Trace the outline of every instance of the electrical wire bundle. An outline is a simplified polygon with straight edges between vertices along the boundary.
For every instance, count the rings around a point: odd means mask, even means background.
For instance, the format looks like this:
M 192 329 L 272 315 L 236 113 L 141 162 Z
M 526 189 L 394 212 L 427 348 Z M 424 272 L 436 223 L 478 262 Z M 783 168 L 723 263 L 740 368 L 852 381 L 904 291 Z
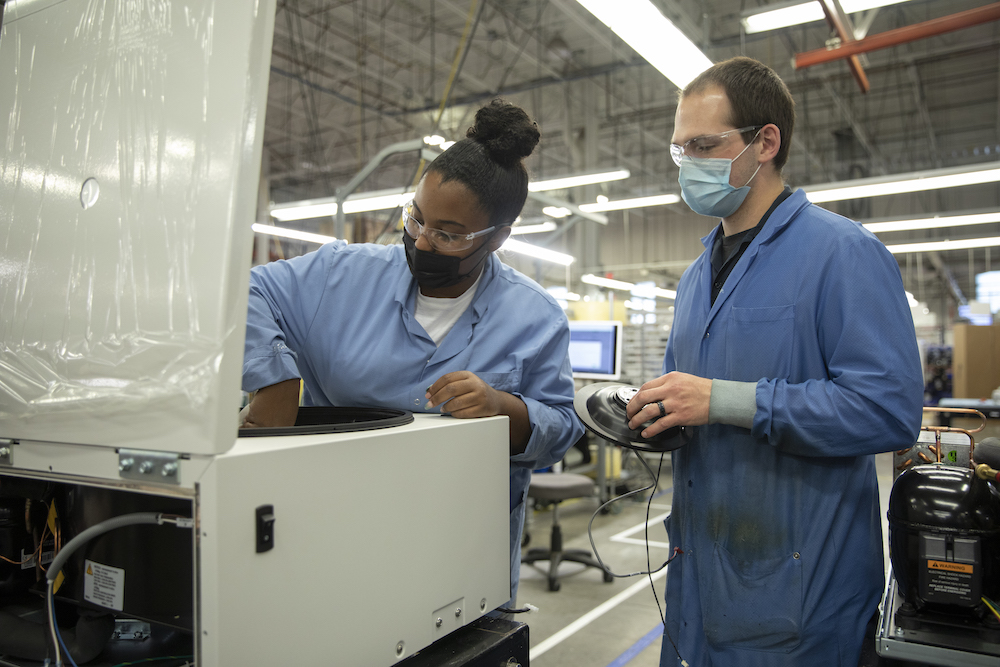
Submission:
M 62 637 L 55 619 L 54 604 L 54 591 L 62 569 L 68 559 L 79 547 L 96 537 L 112 530 L 127 526 L 143 524 L 172 524 L 179 528 L 193 528 L 194 522 L 191 518 L 152 512 L 139 512 L 111 518 L 88 528 L 69 541 L 56 555 L 46 573 L 47 586 L 46 597 L 46 606 L 55 655 L 55 667 L 63 667 L 62 650 L 66 652 L 66 659 L 71 667 L 77 667 Z

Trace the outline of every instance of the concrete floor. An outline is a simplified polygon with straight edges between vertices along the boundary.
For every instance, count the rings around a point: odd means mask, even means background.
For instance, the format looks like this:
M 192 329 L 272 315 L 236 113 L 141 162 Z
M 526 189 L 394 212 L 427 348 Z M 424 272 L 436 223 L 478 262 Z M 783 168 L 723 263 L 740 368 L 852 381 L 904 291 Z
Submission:
M 515 619 L 529 624 L 531 667 L 658 667 L 662 640 L 661 617 L 654 594 L 662 607 L 665 570 L 654 576 L 653 588 L 648 576 L 617 578 L 612 583 L 604 583 L 600 571 L 574 563 L 563 563 L 560 568 L 561 590 L 549 592 L 546 574 L 547 562 L 541 561 L 535 566 L 522 565 L 518 605 L 532 604 L 539 610 Z M 602 560 L 615 572 L 628 573 L 647 570 L 644 528 L 647 504 L 627 498 L 593 520 L 593 536 Z M 649 558 L 655 570 L 669 555 L 663 518 L 671 509 L 671 473 L 668 454 L 665 458 L 659 486 L 650 509 Z M 564 502 L 560 505 L 559 516 L 565 548 L 591 549 L 587 526 L 599 505 L 597 498 Z M 548 545 L 551 526 L 551 509 L 530 510 L 526 529 L 531 536 L 528 548 Z M 892 479 L 892 453 L 877 456 L 882 514 L 885 518 Z M 574 471 L 574 462 L 579 462 L 579 453 L 572 450 L 567 457 L 567 471 Z M 655 471 L 657 457 L 651 460 Z M 888 566 L 888 547 L 884 551 Z M 883 524 L 884 539 L 888 532 Z

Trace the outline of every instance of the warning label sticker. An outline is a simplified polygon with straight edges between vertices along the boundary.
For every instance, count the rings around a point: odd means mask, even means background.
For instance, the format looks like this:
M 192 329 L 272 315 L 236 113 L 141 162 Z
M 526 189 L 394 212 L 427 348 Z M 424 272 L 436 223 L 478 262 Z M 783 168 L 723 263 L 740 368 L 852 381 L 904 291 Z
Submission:
M 979 582 L 972 564 L 933 560 L 927 560 L 927 569 L 921 573 L 921 595 L 929 601 L 953 604 L 966 604 L 978 599 L 979 593 Z
M 928 563 L 928 568 L 934 570 L 945 570 L 964 573 L 968 574 L 972 574 L 974 570 L 974 566 L 970 564 L 966 564 L 953 562 L 929 560 Z
M 121 611 L 123 610 L 125 570 L 86 560 L 85 565 L 84 590 L 84 599 L 97 605 Z

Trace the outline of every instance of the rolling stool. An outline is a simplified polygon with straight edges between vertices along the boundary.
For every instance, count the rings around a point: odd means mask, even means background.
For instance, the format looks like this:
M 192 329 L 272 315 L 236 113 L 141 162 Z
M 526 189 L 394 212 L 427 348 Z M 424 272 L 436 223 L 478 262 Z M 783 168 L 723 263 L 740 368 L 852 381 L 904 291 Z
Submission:
M 554 502 L 550 548 L 546 549 L 538 548 L 530 549 L 521 562 L 529 565 L 540 560 L 549 560 L 548 579 L 548 587 L 551 592 L 560 590 L 558 575 L 559 562 L 566 561 L 576 562 L 602 570 L 604 582 L 613 582 L 613 577 L 609 572 L 605 571 L 589 551 L 578 549 L 563 550 L 561 528 L 558 521 L 559 503 L 568 499 L 594 496 L 594 483 L 592 479 L 581 474 L 569 473 L 532 473 L 527 497 Z

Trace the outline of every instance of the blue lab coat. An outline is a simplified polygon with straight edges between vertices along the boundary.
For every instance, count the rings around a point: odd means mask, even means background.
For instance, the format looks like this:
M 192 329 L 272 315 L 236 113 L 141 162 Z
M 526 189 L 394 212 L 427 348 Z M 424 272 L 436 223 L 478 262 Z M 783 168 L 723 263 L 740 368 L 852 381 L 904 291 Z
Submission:
M 694 427 L 691 443 L 673 453 L 673 502 L 667 526 L 671 545 L 684 551 L 669 567 L 666 595 L 667 631 L 690 666 L 857 666 L 864 628 L 877 607 L 883 587 L 882 533 L 874 454 L 911 446 L 917 437 L 922 417 L 922 380 L 918 346 L 897 263 L 881 242 L 861 225 L 810 204 L 800 189 L 779 205 L 737 263 L 713 306 L 710 255 L 717 229 L 703 240 L 707 250 L 683 273 L 662 371 L 680 371 L 704 377 L 755 383 L 756 410 L 751 429 L 719 424 Z M 677 654 L 665 636 L 660 665 L 679 665 Z
M 532 430 L 525 452 L 510 458 L 510 537 L 511 597 L 515 597 L 519 576 L 520 540 L 531 470 L 557 463 L 584 430 L 573 409 L 574 387 L 568 353 L 569 332 L 567 318 L 555 300 L 537 284 L 490 255 L 472 302 L 438 347 L 414 317 L 417 284 L 410 273 L 402 245 L 349 244 L 337 240 L 305 256 L 253 268 L 251 275 L 243 380 L 244 392 L 301 376 L 304 386 L 302 405 L 384 407 L 424 412 L 426 389 L 444 374 L 467 369 L 496 389 L 516 395 L 526 403 Z

